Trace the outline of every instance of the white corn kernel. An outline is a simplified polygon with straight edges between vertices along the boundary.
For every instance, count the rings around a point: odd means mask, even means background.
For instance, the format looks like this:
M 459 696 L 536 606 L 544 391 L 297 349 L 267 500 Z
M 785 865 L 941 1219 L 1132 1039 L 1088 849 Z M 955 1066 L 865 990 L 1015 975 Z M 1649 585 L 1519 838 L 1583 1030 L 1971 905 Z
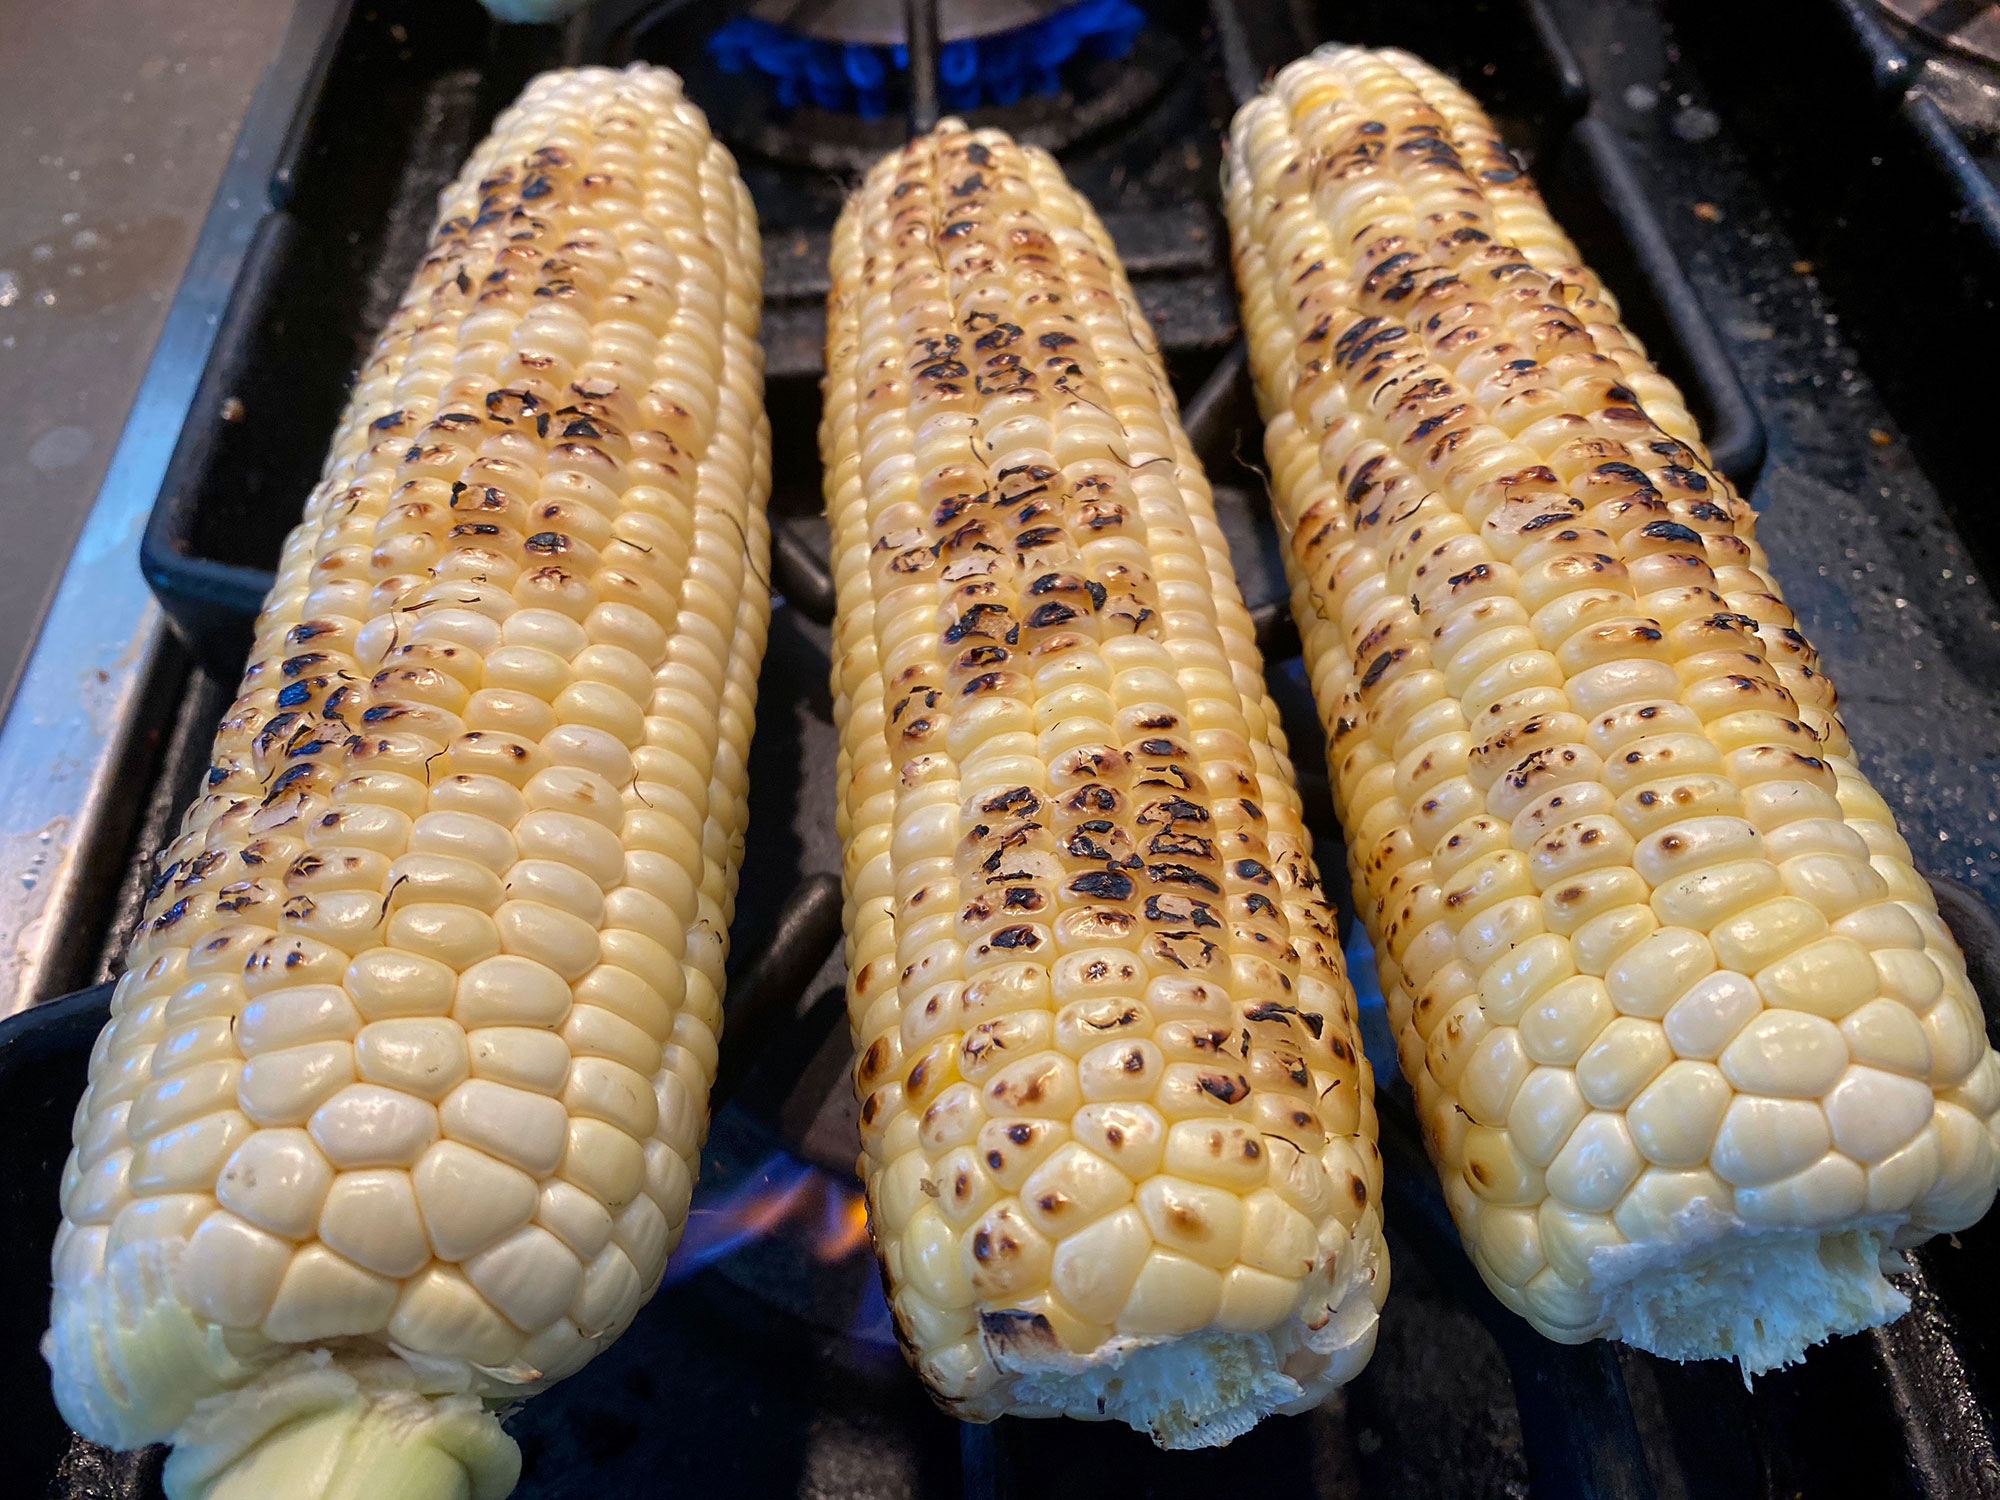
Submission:
M 276 1343 L 297 1343 L 368 1334 L 383 1329 L 398 1299 L 398 1282 L 369 1272 L 341 1257 L 320 1243 L 304 1245 L 293 1256 L 259 1330 Z
M 436 1256 L 443 1261 L 460 1261 L 515 1229 L 534 1214 L 537 1201 L 535 1179 L 467 1145 L 445 1140 L 430 1148 L 410 1174 Z
M 546 1326 L 564 1313 L 581 1287 L 584 1269 L 578 1258 L 549 1232 L 530 1224 L 488 1249 L 466 1259 L 462 1268 L 467 1280 L 501 1313 L 525 1332 Z
M 476 1077 L 458 1087 L 437 1110 L 437 1120 L 447 1138 L 469 1145 L 531 1174 L 542 1175 L 552 1172 L 561 1161 L 566 1143 L 567 1114 L 558 1100 Z
M 261 1130 L 233 1154 L 217 1179 L 216 1196 L 221 1205 L 259 1228 L 296 1240 L 310 1235 L 335 1172 L 304 1130 Z
M 502 1365 L 519 1345 L 521 1334 L 468 1282 L 458 1268 L 434 1262 L 422 1272 L 405 1282 L 385 1332 L 399 1345 L 423 1354 L 466 1359 L 484 1365 Z
M 1823 1018 L 1794 1011 L 1766 1010 L 1751 1020 L 1722 1053 L 1718 1064 L 1733 1085 L 1743 1093 L 1814 1099 L 1828 1090 L 1848 1062 L 1847 1049 L 1838 1028 Z
M 363 1081 L 396 1089 L 435 1103 L 466 1077 L 468 1069 L 464 1029 L 442 1016 L 381 1021 L 365 1026 L 355 1039 L 356 1068 Z
M 180 1273 L 190 1307 L 197 1316 L 227 1328 L 253 1328 L 259 1325 L 272 1304 L 293 1252 L 293 1246 L 226 1211 L 210 1214 L 195 1231 L 182 1258 Z
M 308 1123 L 309 1132 L 329 1161 L 341 1168 L 412 1166 L 438 1135 L 438 1111 L 421 1098 L 376 1084 L 356 1084 L 340 1091 L 317 1109 Z
M 344 1171 L 334 1179 L 321 1208 L 317 1229 L 321 1241 L 364 1268 L 398 1280 L 412 1275 L 431 1259 L 431 1251 L 408 1172 L 392 1170 Z
M 1856 1161 L 1873 1166 L 1908 1145 L 1930 1123 L 1929 1088 L 1921 1080 L 1860 1066 L 1847 1067 L 1822 1101 L 1837 1148 Z
M 1174 1252 L 1157 1248 L 1146 1257 L 1117 1321 L 1126 1332 L 1143 1335 L 1170 1335 L 1190 1332 L 1217 1318 L 1221 1310 L 1222 1279 L 1217 1272 Z

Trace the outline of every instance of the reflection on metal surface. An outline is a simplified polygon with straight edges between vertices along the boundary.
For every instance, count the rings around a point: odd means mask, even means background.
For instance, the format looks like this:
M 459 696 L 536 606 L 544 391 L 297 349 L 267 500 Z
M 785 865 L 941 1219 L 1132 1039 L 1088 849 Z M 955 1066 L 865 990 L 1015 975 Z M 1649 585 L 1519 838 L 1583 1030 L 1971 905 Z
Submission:
M 2000 134 L 2000 75 L 1990 66 L 1950 54 L 1926 58 L 1913 88 L 1932 99 L 1975 149 L 1990 150 Z
M 881 46 L 899 45 L 906 40 L 905 0 L 755 0 L 747 14 L 816 39 Z M 939 41 L 949 42 L 993 34 L 1026 26 L 1062 8 L 1069 0 L 991 0 L 979 5 L 972 0 L 938 0 L 936 8 Z
M 314 62 L 313 44 L 348 0 L 299 0 L 286 38 L 259 86 L 99 493 L 72 553 L 0 730 L 0 982 L 0 1016 L 37 1002 L 77 982 L 96 955 L 68 941 L 115 872 L 104 865 L 122 859 L 133 806 L 119 798 L 120 777 L 145 750 L 151 731 L 145 710 L 178 659 L 138 567 L 138 542 L 251 234 L 271 208 L 269 187 L 288 121 Z
M 11 828 L 0 837 L 0 906 L 9 916 L 7 948 L 0 955 L 0 963 L 12 975 L 30 962 L 40 948 L 49 924 L 44 920 L 51 895 L 70 884 L 72 859 L 71 818 L 59 815 L 39 829 Z M 18 984 L 10 985 L 5 993 L 16 993 Z
M 1992 63 L 2000 63 L 2000 4 L 1963 0 L 1959 3 L 1940 4 L 1933 0 L 1878 0 L 1885 11 L 1928 37 L 1965 54 Z

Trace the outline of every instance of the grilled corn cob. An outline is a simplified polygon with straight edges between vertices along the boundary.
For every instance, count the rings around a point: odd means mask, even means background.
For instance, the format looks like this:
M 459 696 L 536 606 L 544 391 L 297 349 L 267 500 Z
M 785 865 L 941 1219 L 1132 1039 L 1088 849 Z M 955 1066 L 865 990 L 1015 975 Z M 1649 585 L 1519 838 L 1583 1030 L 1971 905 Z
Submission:
M 1226 1443 L 1268 1412 L 1309 1408 L 1366 1362 L 1386 1286 L 1372 1094 L 1332 920 L 1319 889 L 1291 770 L 1203 475 L 1184 437 L 1154 344 L 1102 226 L 1047 154 L 950 121 L 877 165 L 835 229 L 822 447 L 838 592 L 834 675 L 853 1035 L 871 1224 L 903 1346 L 942 1404 L 968 1421 L 1012 1413 L 1123 1419 L 1170 1448 Z
M 1329 49 L 1289 66 L 1235 118 L 1225 192 L 1281 527 L 1360 902 L 1428 1142 L 1470 1255 L 1497 1296 L 1555 1339 L 1613 1335 L 1672 1358 L 1735 1357 L 1748 1374 L 1799 1358 L 1812 1342 L 1894 1318 L 1907 1304 L 1882 1275 L 1902 1248 L 1976 1221 L 1994 1198 L 2000 1073 L 1958 950 L 1839 723 L 1833 690 L 1770 572 L 1749 507 L 1713 469 L 1677 390 L 1654 368 L 1471 98 L 1404 53 Z
M 63 1185 L 48 1355 L 61 1411 L 82 1434 L 118 1448 L 171 1439 L 166 1485 L 172 1496 L 502 1496 L 520 1460 L 491 1411 L 577 1369 L 625 1327 L 656 1285 L 685 1220 L 716 1054 L 725 941 L 746 814 L 745 757 L 765 629 L 769 434 L 761 403 L 759 236 L 734 165 L 668 71 L 550 73 L 534 82 L 445 193 L 431 249 L 364 369 L 264 608 L 239 696 L 219 730 L 206 786 L 163 858 L 91 1064 Z

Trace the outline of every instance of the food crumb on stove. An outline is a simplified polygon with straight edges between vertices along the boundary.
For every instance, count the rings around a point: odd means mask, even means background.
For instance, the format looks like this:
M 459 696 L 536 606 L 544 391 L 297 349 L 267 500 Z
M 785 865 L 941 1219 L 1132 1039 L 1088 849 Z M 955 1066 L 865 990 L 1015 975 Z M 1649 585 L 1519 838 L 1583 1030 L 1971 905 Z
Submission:
M 229 396 L 221 404 L 219 415 L 224 422 L 237 422 L 243 419 L 245 412 L 244 404 L 238 396 Z
M 1868 431 L 1869 440 L 1874 446 L 1881 447 L 1888 446 L 1892 441 L 1891 434 L 1880 428 L 1871 427 Z
M 1715 204 L 1705 201 L 1698 201 L 1693 206 L 1693 212 L 1696 217 L 1708 223 L 1719 223 L 1723 216 L 1720 208 Z
M 1699 143 L 1712 138 L 1720 132 L 1720 118 L 1715 112 L 1699 105 L 1685 105 L 1675 118 L 1672 127 L 1674 134 L 1683 140 L 1693 143 Z
M 1792 262 L 1790 268 L 1794 274 L 1804 276 L 1813 274 L 1816 268 L 1814 262 L 1809 259 L 1797 259 Z

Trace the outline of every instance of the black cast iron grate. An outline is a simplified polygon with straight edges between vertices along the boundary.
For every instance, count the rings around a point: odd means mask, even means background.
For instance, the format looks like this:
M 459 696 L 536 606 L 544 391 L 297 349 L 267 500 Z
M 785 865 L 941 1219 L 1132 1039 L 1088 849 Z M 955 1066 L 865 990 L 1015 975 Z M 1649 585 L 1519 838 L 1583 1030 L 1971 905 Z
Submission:
M 690 1237 L 661 1294 L 613 1351 L 513 1420 L 528 1458 L 526 1497 L 663 1494 L 1026 1497 L 1115 1494 L 1312 1496 L 1783 1497 L 2000 1495 L 2000 1465 L 1986 1393 L 2000 1328 L 1976 1261 L 1991 1233 L 1914 1258 L 1911 1315 L 1887 1330 L 1833 1344 L 1747 1393 L 1730 1368 L 1672 1366 L 1602 1344 L 1567 1349 L 1544 1342 L 1492 1302 L 1460 1252 L 1399 1084 L 1380 1076 L 1395 1279 L 1377 1360 L 1332 1409 L 1265 1425 L 1223 1452 L 1163 1456 L 1125 1430 L 1060 1422 L 961 1427 L 929 1409 L 884 1337 L 870 1258 L 853 1238 L 852 1111 L 839 967 L 825 625 L 832 608 L 812 451 L 827 232 L 844 183 L 751 145 L 743 160 L 766 227 L 766 340 L 779 459 L 773 506 L 781 603 L 774 620 L 751 759 L 753 806 L 714 1125 Z M 731 10 L 730 0 L 609 0 L 570 31 L 489 29 L 470 3 L 327 7 L 325 33 L 294 38 L 319 55 L 147 542 L 147 573 L 197 657 L 134 844 L 157 848 L 199 774 L 278 541 L 317 462 L 352 367 L 420 249 L 431 197 L 499 106 L 542 65 L 698 44 Z M 1661 360 L 1689 391 L 1725 469 L 1747 489 L 1765 452 L 1763 413 L 1738 370 L 1741 340 L 1715 329 L 1627 146 L 1605 118 L 1547 0 L 1453 0 L 1416 17 L 1386 0 L 1319 9 L 1307 0 L 1158 1 L 1155 21 L 1187 58 L 1141 113 L 1070 148 L 1064 164 L 1109 220 L 1162 341 L 1258 623 L 1325 870 L 1337 884 L 1343 863 L 1273 538 L 1248 458 L 1258 451 L 1214 194 L 1217 140 L 1230 108 L 1270 69 L 1330 33 L 1413 46 L 1458 72 L 1487 102 Z M 0 1024 L 0 1268 L 17 1288 L 43 1285 L 68 1113 L 105 1001 L 97 990 Z M 54 1417 L 33 1345 L 44 1311 L 34 1295 L 0 1305 L 0 1394 L 20 1418 L 15 1472 L 60 1497 L 156 1495 L 158 1456 L 112 1457 L 70 1438 Z M 1942 882 L 1938 892 L 1984 995 L 2000 998 L 2000 930 L 1972 891 Z M 99 924 L 107 977 L 138 897 L 135 875 Z M 1659 22 L 1644 4 L 1628 6 L 1635 39 Z

